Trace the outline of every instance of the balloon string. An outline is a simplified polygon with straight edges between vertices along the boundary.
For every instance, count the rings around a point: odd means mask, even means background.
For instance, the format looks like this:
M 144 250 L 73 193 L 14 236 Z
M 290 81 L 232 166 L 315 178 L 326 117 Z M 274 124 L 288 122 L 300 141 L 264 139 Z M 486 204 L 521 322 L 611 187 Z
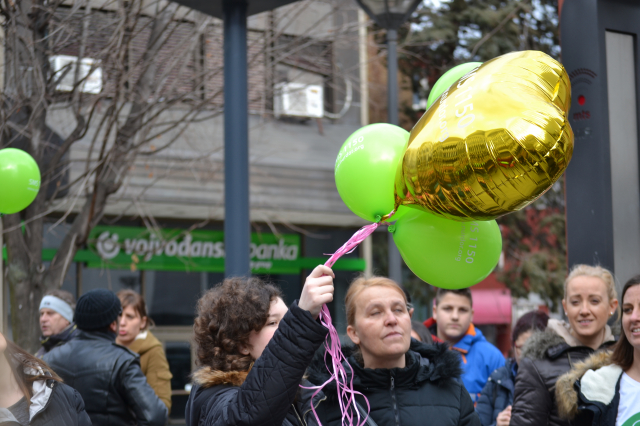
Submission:
M 339 335 L 333 324 L 328 308 L 325 303 L 320 311 L 319 320 L 329 331 L 324 343 L 326 350 L 324 357 L 325 366 L 331 377 L 326 382 L 319 386 L 308 387 L 300 386 L 305 389 L 315 389 L 311 399 L 311 408 L 318 425 L 322 425 L 312 402 L 316 396 L 326 385 L 335 380 L 339 404 L 342 415 L 342 426 L 364 426 L 370 412 L 370 405 L 368 399 L 360 392 L 353 390 L 353 370 L 342 352 Z M 338 259 L 344 255 L 353 252 L 358 246 L 363 241 L 377 229 L 382 223 L 390 218 L 395 214 L 395 210 L 387 215 L 376 217 L 376 223 L 364 226 L 359 230 L 341 247 L 328 259 L 325 265 L 331 267 L 335 264 Z M 356 406 L 355 395 L 361 395 L 365 400 L 367 407 L 367 414 L 363 419 Z M 348 375 L 344 365 L 347 365 L 352 374 Z M 331 365 L 326 361 L 329 354 L 331 358 Z

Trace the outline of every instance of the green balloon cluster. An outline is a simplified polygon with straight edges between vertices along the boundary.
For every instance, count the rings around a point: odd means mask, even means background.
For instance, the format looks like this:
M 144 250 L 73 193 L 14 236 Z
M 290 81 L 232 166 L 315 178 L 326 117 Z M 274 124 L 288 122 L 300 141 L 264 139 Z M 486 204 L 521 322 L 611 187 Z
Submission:
M 397 212 L 388 220 L 394 222 L 389 229 L 400 252 L 408 267 L 422 280 L 437 287 L 449 289 L 459 289 L 469 287 L 481 281 L 491 273 L 497 264 L 502 250 L 501 232 L 496 221 L 460 222 L 447 219 L 405 206 L 400 206 Z M 363 127 L 351 135 L 341 147 L 335 166 L 335 178 L 338 191 L 342 199 L 352 212 L 367 221 L 376 222 L 393 210 L 395 205 L 394 194 L 395 175 L 407 147 L 410 134 L 400 127 L 389 124 L 380 123 Z M 427 108 L 431 106 L 442 93 L 463 76 L 482 63 L 474 62 L 459 65 L 446 72 L 435 84 L 428 98 Z
M 31 204 L 39 192 L 41 180 L 40 171 L 36 162 L 29 154 L 24 151 L 13 148 L 0 149 L 0 214 L 11 214 L 16 213 L 24 209 Z
M 480 62 L 470 62 L 468 63 L 460 64 L 444 73 L 435 83 L 427 99 L 427 109 L 431 106 L 440 95 L 454 83 L 472 70 L 483 64 Z
M 407 146 L 410 133 L 398 126 L 382 123 L 367 125 L 353 133 L 341 147 L 335 165 L 335 179 L 337 189 L 343 201 L 357 216 L 374 223 L 394 209 L 394 182 L 397 166 L 401 159 Z
M 424 281 L 437 287 L 449 289 L 460 289 L 474 285 L 486 278 L 497 265 L 502 249 L 501 233 L 497 221 L 459 222 L 443 218 L 415 209 L 410 210 L 389 229 L 393 234 L 394 240 L 407 266 Z

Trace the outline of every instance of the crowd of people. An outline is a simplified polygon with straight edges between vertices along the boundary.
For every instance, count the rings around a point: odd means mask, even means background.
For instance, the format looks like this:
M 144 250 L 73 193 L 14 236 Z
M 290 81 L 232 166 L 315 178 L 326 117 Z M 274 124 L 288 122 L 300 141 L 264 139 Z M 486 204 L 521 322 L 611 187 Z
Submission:
M 471 291 L 437 289 L 432 317 L 423 322 L 416 321 L 409 294 L 397 283 L 385 277 L 358 278 L 351 283 L 344 301 L 349 343 L 342 346 L 346 379 L 356 394 L 349 409 L 354 423 L 366 419 L 365 425 L 554 426 L 632 426 L 640 421 L 640 275 L 627 281 L 618 300 L 613 274 L 600 266 L 576 265 L 565 280 L 562 304 L 566 320 L 550 319 L 545 312 L 533 311 L 521 316 L 513 327 L 511 357 L 506 360 L 473 323 L 473 300 Z M 335 426 L 343 424 L 344 406 L 327 367 L 331 363 L 323 345 L 329 331 L 318 319 L 321 307 L 334 299 L 333 271 L 325 266 L 317 266 L 306 279 L 300 298 L 287 307 L 279 288 L 258 278 L 228 278 L 199 298 L 194 326 L 196 361 L 185 417 L 188 426 L 214 425 Z M 171 373 L 161 342 L 150 332 L 153 325 L 142 296 L 128 289 L 117 293 L 100 288 L 86 293 L 76 302 L 71 294 L 57 289 L 47 294 L 40 303 L 41 348 L 32 356 L 0 335 L 0 426 L 48 425 L 166 425 L 171 407 Z M 615 334 L 609 324 L 617 311 L 622 331 Z

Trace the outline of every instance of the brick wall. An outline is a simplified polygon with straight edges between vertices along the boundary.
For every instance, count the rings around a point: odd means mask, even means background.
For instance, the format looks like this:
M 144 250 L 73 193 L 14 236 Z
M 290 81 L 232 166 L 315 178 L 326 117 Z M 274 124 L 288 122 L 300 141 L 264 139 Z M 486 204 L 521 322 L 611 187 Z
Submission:
M 172 22 L 166 30 L 166 41 L 153 61 L 156 69 L 157 96 L 167 100 L 179 97 L 190 99 L 209 99 L 211 107 L 221 107 L 223 100 L 223 41 L 221 25 L 208 25 L 200 38 L 193 22 Z M 143 59 L 152 29 L 152 18 L 143 16 L 123 22 L 118 13 L 96 10 L 91 13 L 85 56 L 100 60 L 103 69 L 104 91 L 110 96 L 115 95 L 117 82 L 125 82 L 128 89 L 133 88 L 143 72 Z M 249 30 L 248 37 L 249 108 L 253 111 L 262 111 L 265 103 L 265 37 L 263 31 Z M 79 51 L 83 11 L 69 16 L 69 9 L 60 8 L 54 28 L 50 54 L 77 56 Z M 116 40 L 124 34 L 123 28 L 128 25 L 129 42 Z

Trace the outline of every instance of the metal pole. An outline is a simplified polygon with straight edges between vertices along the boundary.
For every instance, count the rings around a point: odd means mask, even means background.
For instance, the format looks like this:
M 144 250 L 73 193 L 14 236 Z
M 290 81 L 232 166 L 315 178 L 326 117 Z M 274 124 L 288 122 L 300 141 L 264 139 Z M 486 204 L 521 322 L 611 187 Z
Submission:
M 394 29 L 387 29 L 387 38 L 388 56 L 387 60 L 388 74 L 388 122 L 395 125 L 399 125 L 398 89 L 397 68 L 398 70 L 397 51 L 397 31 Z M 399 251 L 392 237 L 392 233 L 388 233 L 388 260 L 389 278 L 402 285 L 402 259 Z
M 387 63 L 388 73 L 388 121 L 390 124 L 399 125 L 398 106 L 398 92 L 397 71 L 398 67 L 397 54 L 397 31 L 394 29 L 387 29 L 387 42 L 388 54 Z
M 239 0 L 224 0 L 223 5 L 224 27 L 224 103 L 225 161 L 225 221 L 224 225 L 225 237 L 225 277 L 250 275 L 250 231 L 249 208 L 249 173 L 248 150 L 248 83 L 247 60 L 247 2 Z

